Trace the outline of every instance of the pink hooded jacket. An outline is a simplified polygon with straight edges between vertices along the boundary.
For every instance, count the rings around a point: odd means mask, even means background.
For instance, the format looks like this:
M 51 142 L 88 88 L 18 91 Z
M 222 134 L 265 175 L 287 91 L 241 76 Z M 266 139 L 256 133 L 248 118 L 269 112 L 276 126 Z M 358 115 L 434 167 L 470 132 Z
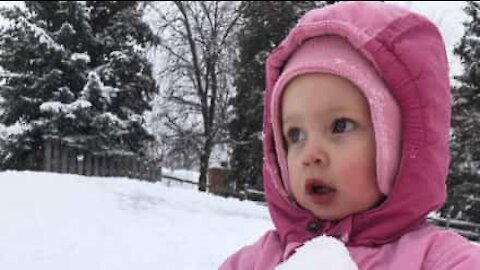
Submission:
M 266 85 L 263 134 L 264 168 L 264 186 L 270 214 L 276 229 L 268 232 L 252 245 L 243 248 L 229 258 L 220 266 L 220 270 L 265 270 L 272 269 L 291 255 L 295 249 L 311 238 L 324 234 L 335 237 L 344 242 L 359 269 L 436 269 L 480 269 L 480 248 L 470 243 L 460 236 L 452 232 L 440 230 L 426 223 L 426 217 L 428 213 L 439 208 L 444 202 L 446 195 L 445 181 L 448 173 L 449 157 L 448 140 L 450 124 L 450 91 L 447 60 L 443 40 L 436 27 L 424 17 L 392 5 L 372 2 L 348 2 L 310 11 L 301 19 L 297 25 L 267 59 L 266 70 Z M 386 200 L 378 207 L 369 211 L 352 215 L 338 222 L 333 222 L 318 220 L 310 213 L 296 206 L 288 200 L 277 160 L 273 136 L 270 103 L 273 88 L 287 59 L 306 39 L 327 34 L 343 36 L 368 59 L 372 62 L 400 107 L 402 118 L 402 140 L 401 158 L 394 185 Z

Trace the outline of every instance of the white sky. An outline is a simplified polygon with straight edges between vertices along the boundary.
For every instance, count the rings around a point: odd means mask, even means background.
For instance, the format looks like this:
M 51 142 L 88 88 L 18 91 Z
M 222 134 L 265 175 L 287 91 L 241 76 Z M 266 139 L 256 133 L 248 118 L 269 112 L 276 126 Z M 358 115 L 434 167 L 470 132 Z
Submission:
M 0 6 L 8 7 L 19 6 L 23 6 L 23 1 L 0 1 Z

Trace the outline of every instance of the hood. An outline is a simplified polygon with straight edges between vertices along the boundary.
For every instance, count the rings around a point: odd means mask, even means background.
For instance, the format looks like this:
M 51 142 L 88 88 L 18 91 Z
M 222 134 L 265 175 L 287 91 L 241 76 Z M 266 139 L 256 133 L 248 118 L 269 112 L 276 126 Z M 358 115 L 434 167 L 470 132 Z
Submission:
M 325 234 L 337 237 L 349 245 L 363 245 L 372 246 L 387 243 L 425 222 L 426 214 L 442 206 L 446 196 L 446 179 L 448 171 L 449 157 L 448 141 L 450 122 L 450 91 L 447 59 L 443 40 L 436 26 L 424 17 L 393 5 L 376 2 L 348 2 L 313 10 L 304 15 L 279 46 L 272 51 L 267 60 L 263 131 L 264 167 L 263 165 L 264 187 L 270 213 L 283 244 L 288 247 L 308 240 L 321 234 Z M 305 40 L 323 35 L 337 35 L 345 38 L 371 62 L 399 105 L 402 117 L 402 144 L 400 164 L 392 189 L 385 201 L 378 207 L 369 211 L 352 215 L 335 223 L 318 220 L 307 211 L 300 208 L 288 199 L 287 192 L 282 180 L 274 143 L 271 110 L 270 106 L 273 88 L 286 62 Z

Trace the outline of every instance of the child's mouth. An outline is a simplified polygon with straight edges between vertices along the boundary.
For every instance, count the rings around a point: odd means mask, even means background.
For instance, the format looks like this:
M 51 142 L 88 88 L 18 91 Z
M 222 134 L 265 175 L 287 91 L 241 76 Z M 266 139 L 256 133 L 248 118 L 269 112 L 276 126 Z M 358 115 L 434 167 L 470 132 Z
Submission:
M 319 179 L 307 179 L 305 187 L 307 193 L 315 204 L 325 204 L 330 202 L 333 198 L 336 191 L 337 190 L 323 183 L 323 181 Z

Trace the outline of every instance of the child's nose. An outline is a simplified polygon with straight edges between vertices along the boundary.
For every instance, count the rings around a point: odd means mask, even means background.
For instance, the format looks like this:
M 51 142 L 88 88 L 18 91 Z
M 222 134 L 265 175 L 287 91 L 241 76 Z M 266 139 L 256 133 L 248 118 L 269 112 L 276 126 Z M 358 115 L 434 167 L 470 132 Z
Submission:
M 302 158 L 302 164 L 305 166 L 320 165 L 325 166 L 328 162 L 328 156 L 326 152 L 325 148 L 318 143 L 310 143 L 308 146 L 307 144 L 304 154 Z

